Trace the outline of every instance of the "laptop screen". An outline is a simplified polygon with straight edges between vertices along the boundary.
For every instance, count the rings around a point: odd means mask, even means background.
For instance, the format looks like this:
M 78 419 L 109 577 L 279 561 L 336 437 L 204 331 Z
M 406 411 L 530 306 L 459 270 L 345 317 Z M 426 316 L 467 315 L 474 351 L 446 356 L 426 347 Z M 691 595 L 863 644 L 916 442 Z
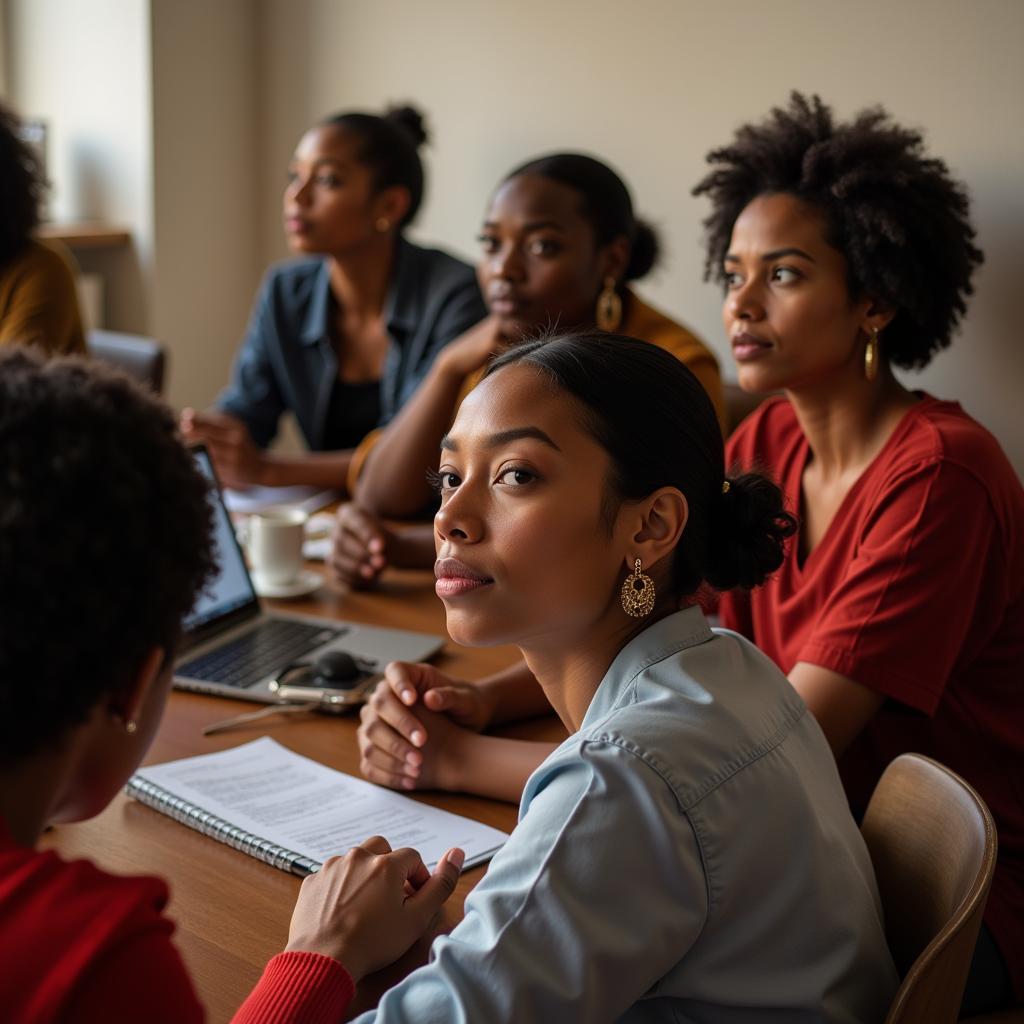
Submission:
M 197 466 L 211 482 L 210 500 L 213 506 L 215 527 L 214 540 L 218 573 L 200 595 L 194 607 L 183 619 L 185 633 L 192 633 L 211 622 L 230 615 L 246 605 L 259 605 L 228 513 L 220 493 L 208 452 L 200 446 L 192 450 Z

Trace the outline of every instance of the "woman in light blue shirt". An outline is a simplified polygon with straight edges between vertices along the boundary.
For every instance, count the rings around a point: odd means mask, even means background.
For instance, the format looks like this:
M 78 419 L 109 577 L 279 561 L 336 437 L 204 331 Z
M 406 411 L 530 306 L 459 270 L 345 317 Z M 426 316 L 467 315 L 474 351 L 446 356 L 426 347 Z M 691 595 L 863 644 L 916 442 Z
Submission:
M 519 824 L 468 899 L 460 926 L 434 942 L 431 961 L 388 992 L 364 1021 L 469 1021 L 864 1022 L 882 1020 L 898 981 L 886 944 L 870 859 L 846 803 L 829 746 L 804 704 L 775 665 L 740 635 L 710 629 L 692 597 L 704 581 L 720 589 L 756 585 L 777 566 L 794 524 L 773 484 L 753 474 L 725 479 L 720 431 L 709 399 L 692 374 L 673 357 L 643 341 L 598 334 L 528 343 L 500 357 L 464 403 L 442 444 L 435 575 L 453 640 L 471 646 L 515 643 L 571 735 L 533 773 L 522 796 Z M 418 705 L 423 772 L 442 778 L 453 760 L 474 761 L 479 735 Z M 354 901 L 350 929 L 326 953 L 342 963 L 379 963 L 374 946 L 397 911 L 359 909 Z M 387 700 L 376 699 L 360 732 L 365 756 L 402 778 L 401 766 L 387 748 L 395 733 Z M 363 908 L 389 906 L 368 894 L 402 884 L 381 874 L 359 889 Z M 415 688 L 430 675 L 409 666 L 390 669 L 400 687 Z

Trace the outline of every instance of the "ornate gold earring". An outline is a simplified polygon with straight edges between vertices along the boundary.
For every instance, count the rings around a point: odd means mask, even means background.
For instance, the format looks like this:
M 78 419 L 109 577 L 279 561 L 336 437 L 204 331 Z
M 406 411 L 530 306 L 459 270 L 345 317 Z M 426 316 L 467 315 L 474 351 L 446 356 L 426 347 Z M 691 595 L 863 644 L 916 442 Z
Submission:
M 604 287 L 598 297 L 595 318 L 597 327 L 602 331 L 613 332 L 619 327 L 622 315 L 622 301 L 616 289 L 616 280 L 610 276 L 604 280 Z
M 870 335 L 865 348 L 864 357 L 864 370 L 865 378 L 870 382 L 876 380 L 878 373 L 879 353 L 878 330 L 876 327 L 869 327 Z
M 376 230 L 380 233 L 386 233 L 391 228 L 391 222 L 385 217 L 379 217 L 375 223 Z
M 636 558 L 633 572 L 626 577 L 623 583 L 621 591 L 621 601 L 624 611 L 631 617 L 642 618 L 648 615 L 653 608 L 655 601 L 655 588 L 653 580 L 642 572 L 641 558 Z

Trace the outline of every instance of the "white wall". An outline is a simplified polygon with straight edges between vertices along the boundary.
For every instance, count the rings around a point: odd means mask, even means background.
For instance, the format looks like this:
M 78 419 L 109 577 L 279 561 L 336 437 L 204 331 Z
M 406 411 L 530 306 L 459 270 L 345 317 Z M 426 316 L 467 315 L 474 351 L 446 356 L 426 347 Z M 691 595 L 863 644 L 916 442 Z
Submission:
M 818 92 L 843 115 L 881 101 L 903 122 L 924 128 L 929 144 L 971 188 L 980 243 L 988 256 L 962 336 L 925 373 L 914 376 L 915 385 L 955 398 L 996 433 L 1020 470 L 1024 472 L 1024 431 L 1019 427 L 1018 394 L 1024 386 L 1024 351 L 1013 309 L 1016 271 L 1024 262 L 1024 4 L 1016 0 L 862 0 L 855 4 L 833 0 L 741 0 L 719 5 L 687 0 L 635 0 L 627 5 L 600 0 L 524 0 L 502 7 L 473 0 L 438 0 L 429 4 L 401 0 L 262 0 L 264 115 L 263 253 L 266 260 L 284 255 L 279 219 L 281 175 L 296 140 L 308 124 L 338 108 L 379 109 L 389 101 L 413 99 L 430 114 L 435 143 L 427 153 L 431 190 L 416 233 L 470 257 L 486 199 L 501 175 L 531 155 L 554 149 L 587 149 L 614 164 L 631 185 L 639 211 L 661 227 L 667 252 L 664 268 L 640 289 L 695 329 L 718 349 L 727 376 L 733 376 L 720 325 L 718 292 L 701 281 L 700 222 L 706 207 L 688 194 L 703 172 L 705 151 L 728 140 L 734 127 L 785 100 L 791 88 Z
M 49 209 L 54 220 L 96 219 L 131 226 L 133 247 L 102 256 L 102 269 L 107 280 L 106 306 L 109 321 L 125 331 L 146 331 L 149 321 L 149 291 L 153 257 L 151 91 L 149 2 L 140 0 L 6 0 L 6 85 L 9 98 L 23 116 L 44 118 L 48 123 L 48 175 L 55 186 Z

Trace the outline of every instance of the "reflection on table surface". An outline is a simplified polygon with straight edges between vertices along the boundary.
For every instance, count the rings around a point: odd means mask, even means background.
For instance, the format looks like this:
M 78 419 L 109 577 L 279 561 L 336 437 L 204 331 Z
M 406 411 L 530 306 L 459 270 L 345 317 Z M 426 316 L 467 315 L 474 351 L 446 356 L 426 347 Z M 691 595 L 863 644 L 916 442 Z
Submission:
M 168 882 L 172 891 L 169 912 L 177 924 L 175 937 L 211 1022 L 227 1021 L 259 977 L 267 960 L 283 948 L 300 880 L 190 829 L 120 794 L 100 816 L 79 824 L 59 826 L 46 834 L 40 846 L 57 850 L 66 858 L 86 857 L 115 874 L 156 874 Z M 225 749 L 267 734 L 296 751 L 344 772 L 359 775 L 355 716 L 337 717 L 315 714 L 273 716 L 259 722 L 207 737 L 202 728 L 258 705 L 174 691 L 145 763 L 155 763 Z M 319 591 L 301 601 L 267 602 L 268 607 L 445 635 L 443 607 L 434 593 L 431 573 L 387 571 L 373 591 L 347 593 L 329 581 L 327 571 L 320 565 L 326 583 Z M 515 648 L 466 649 L 449 642 L 435 661 L 447 674 L 468 679 L 480 678 L 508 666 L 519 657 Z M 511 832 L 516 820 L 515 806 L 459 794 L 429 793 L 413 797 Z M 425 958 L 430 940 L 423 941 L 401 963 L 361 984 L 354 1012 L 375 1004 L 381 992 Z M 437 928 L 447 931 L 460 919 L 465 896 L 485 870 L 481 867 L 466 871 Z M 560 724 L 553 718 L 527 722 L 502 730 L 503 735 L 550 740 L 565 737 Z

